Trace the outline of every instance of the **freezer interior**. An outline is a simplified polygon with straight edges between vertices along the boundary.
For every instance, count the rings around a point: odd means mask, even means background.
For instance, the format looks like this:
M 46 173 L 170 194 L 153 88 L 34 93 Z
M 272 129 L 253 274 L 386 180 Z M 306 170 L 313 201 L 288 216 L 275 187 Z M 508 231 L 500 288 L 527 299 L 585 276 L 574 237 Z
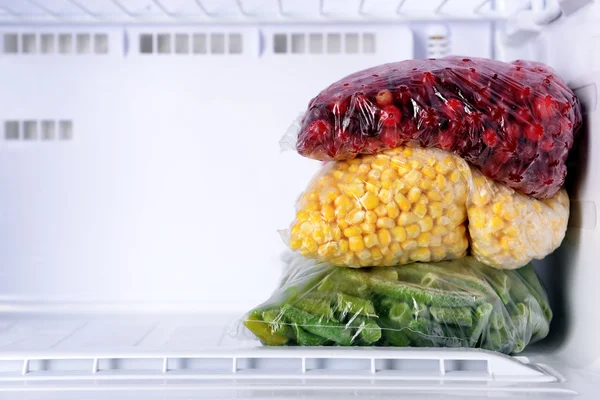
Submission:
M 597 105 L 600 58 L 600 3 L 592 0 L 347 0 L 153 0 L 1 0 L 0 5 L 0 70 L 2 75 L 0 141 L 0 393 L 27 398 L 43 395 L 67 397 L 90 391 L 107 398 L 136 392 L 149 398 L 168 392 L 174 396 L 232 394 L 239 397 L 372 395 L 391 396 L 475 396 L 484 395 L 592 398 L 599 385 L 600 358 L 597 263 L 599 238 L 595 200 L 599 200 L 600 141 L 595 137 L 600 121 Z M 280 148 L 279 140 L 320 90 L 349 73 L 379 64 L 406 59 L 438 57 L 451 54 L 504 60 L 526 59 L 545 62 L 556 69 L 583 102 L 585 123 L 570 158 L 567 186 L 572 204 L 568 231 L 561 248 L 535 265 L 547 288 L 555 315 L 550 336 L 515 358 L 477 350 L 264 348 L 238 333 L 238 319 L 252 307 L 264 301 L 277 285 L 286 248 L 278 233 L 293 219 L 294 202 L 321 164 Z

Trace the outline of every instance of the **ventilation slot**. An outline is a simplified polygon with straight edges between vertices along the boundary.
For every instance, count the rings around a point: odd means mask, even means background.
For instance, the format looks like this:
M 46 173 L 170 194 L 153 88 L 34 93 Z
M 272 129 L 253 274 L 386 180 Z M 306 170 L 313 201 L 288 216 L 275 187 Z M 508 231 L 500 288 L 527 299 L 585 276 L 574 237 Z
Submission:
M 244 49 L 243 44 L 243 35 L 240 33 L 178 33 L 173 34 L 167 33 L 160 33 L 156 34 L 146 33 L 139 34 L 139 54 L 167 54 L 180 55 L 191 54 L 202 55 L 206 54 L 221 55 L 236 55 L 243 54 Z
M 431 359 L 433 360 L 423 359 L 379 359 L 375 361 L 375 369 L 377 373 L 409 375 L 413 374 L 420 375 L 440 375 L 440 364 L 439 360 Z
M 4 139 L 8 141 L 22 140 L 27 141 L 35 141 L 40 140 L 47 141 L 51 141 L 59 139 L 63 141 L 70 141 L 73 137 L 73 122 L 70 120 L 61 120 L 57 122 L 53 120 L 26 120 L 22 121 L 12 120 L 8 120 L 4 122 Z M 58 136 L 57 133 L 57 124 L 58 126 Z
M 446 374 L 462 374 L 471 376 L 476 375 L 488 375 L 488 364 L 487 360 L 443 360 L 444 369 Z
M 64 372 L 87 373 L 91 372 L 93 361 L 92 359 L 51 359 L 47 360 L 29 360 L 28 371 L 31 373 L 52 371 L 53 372 Z
M 273 36 L 273 54 L 347 54 L 351 55 L 356 54 L 368 54 L 376 52 L 376 38 L 374 33 L 329 33 L 325 34 L 321 33 L 311 33 L 307 34 L 301 33 L 275 33 Z
M 182 371 L 208 374 L 215 373 L 232 373 L 232 358 L 169 358 L 167 361 L 167 371 Z
M 98 360 L 98 372 L 107 371 L 151 371 L 158 372 L 162 371 L 163 364 L 163 360 L 158 358 L 116 358 L 114 359 L 102 359 Z
M 9 54 L 43 54 L 45 55 L 58 53 L 62 55 L 75 54 L 108 54 L 108 34 L 72 33 L 61 33 L 56 35 L 51 33 L 40 33 L 30 32 L 21 34 L 11 33 L 7 33 L 3 34 L 3 52 Z
M 266 373 L 270 374 L 285 373 L 301 373 L 302 367 L 301 359 L 287 358 L 237 358 L 236 372 L 241 373 Z
M 369 359 L 334 358 L 307 358 L 305 362 L 305 366 L 307 373 L 316 373 L 320 372 L 329 373 L 337 371 L 341 371 L 345 372 L 352 371 L 360 371 L 364 372 L 371 371 L 371 360 Z

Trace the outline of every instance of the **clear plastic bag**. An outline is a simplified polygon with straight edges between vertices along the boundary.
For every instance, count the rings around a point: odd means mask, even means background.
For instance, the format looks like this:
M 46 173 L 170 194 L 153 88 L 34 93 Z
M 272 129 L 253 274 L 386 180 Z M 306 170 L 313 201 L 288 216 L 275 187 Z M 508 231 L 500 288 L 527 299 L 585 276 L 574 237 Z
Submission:
M 538 198 L 551 198 L 562 187 L 567 172 L 565 161 L 573 143 L 574 133 L 581 124 L 580 104 L 574 94 L 549 66 L 536 62 L 516 61 L 510 64 L 486 59 L 447 57 L 439 60 L 411 60 L 377 66 L 351 75 L 329 86 L 311 101 L 292 139 L 298 152 L 304 156 L 321 160 L 349 160 L 360 154 L 372 154 L 408 143 L 424 147 L 434 147 L 455 153 L 479 168 L 489 178 L 499 181 L 520 192 Z
M 458 156 L 433 148 L 396 147 L 378 154 L 328 164 L 315 176 L 297 202 L 296 217 L 285 237 L 291 249 L 307 257 L 329 262 L 336 265 L 354 267 L 391 266 L 417 261 L 426 262 L 460 258 L 467 254 L 470 241 L 472 255 L 488 265 L 498 268 L 519 268 L 534 259 L 541 259 L 556 249 L 564 239 L 569 213 L 568 197 L 563 188 L 551 199 L 537 200 L 520 194 L 502 184 L 488 179 Z
M 383 269 L 373 268 L 359 270 L 334 267 L 328 264 L 298 256 L 292 259 L 290 268 L 280 287 L 269 300 L 251 311 L 244 319 L 244 324 L 264 345 L 346 346 L 478 347 L 510 354 L 520 352 L 530 343 L 543 338 L 548 334 L 552 313 L 544 290 L 531 265 L 515 270 L 497 270 L 486 266 L 469 257 L 436 263 L 417 263 Z

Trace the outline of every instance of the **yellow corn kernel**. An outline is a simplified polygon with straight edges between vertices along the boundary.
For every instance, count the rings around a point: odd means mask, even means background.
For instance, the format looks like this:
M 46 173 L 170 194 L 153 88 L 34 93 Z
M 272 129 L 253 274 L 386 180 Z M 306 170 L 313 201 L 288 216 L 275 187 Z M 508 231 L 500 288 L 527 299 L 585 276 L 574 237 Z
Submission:
M 318 251 L 318 255 L 322 257 L 332 257 L 335 253 L 337 249 L 337 243 L 333 242 L 329 242 L 319 246 Z
M 426 158 L 425 165 L 432 167 L 437 163 L 436 159 L 432 157 L 431 157 L 427 159 Z
M 387 214 L 387 208 L 385 204 L 379 204 L 375 209 L 374 211 L 378 218 L 383 217 L 385 217 Z
M 409 211 L 411 207 L 411 204 L 407 197 L 405 196 L 401 193 L 396 193 L 395 197 L 394 195 L 394 200 L 399 207 L 402 211 Z
M 443 196 L 443 203 L 447 205 L 453 202 L 454 198 L 454 193 L 450 191 L 447 191 Z
M 450 173 L 449 178 L 452 183 L 454 183 L 458 182 L 461 178 L 461 173 L 456 170 L 454 170 Z
M 324 204 L 328 204 L 334 202 L 336 198 L 340 195 L 340 193 L 338 189 L 334 187 L 329 187 L 321 192 L 319 195 L 319 200 Z
M 410 239 L 414 239 L 418 237 L 420 233 L 420 228 L 418 224 L 413 224 L 406 227 L 407 238 Z
M 319 229 L 315 229 L 312 236 L 313 236 L 313 238 L 319 245 L 324 243 L 326 241 L 324 232 L 323 232 L 322 228 L 317 228 Z
M 421 171 L 423 175 L 427 178 L 431 180 L 433 180 L 435 179 L 437 174 L 433 168 L 429 166 L 424 166 Z
M 413 211 L 419 218 L 423 218 L 427 213 L 427 206 L 424 204 L 417 204 L 413 207 Z
M 415 213 L 411 212 L 402 212 L 398 218 L 397 221 L 398 225 L 400 225 L 405 226 L 410 224 L 415 223 L 419 220 L 419 218 Z
M 510 237 L 503 236 L 499 241 L 500 247 L 505 251 L 507 251 L 511 249 L 511 242 L 509 238 Z
M 391 236 L 392 236 L 389 230 L 384 228 L 385 229 L 380 229 L 378 232 L 378 240 L 379 244 L 383 247 L 387 247 L 391 241 Z
M 364 220 L 365 216 L 365 211 L 361 210 L 352 210 L 347 216 L 346 220 L 351 224 L 355 225 L 359 224 Z
M 447 226 L 451 225 L 452 221 L 451 220 L 448 216 L 444 215 L 441 216 L 441 217 L 436 220 L 436 225 L 443 226 Z
M 486 214 L 484 210 L 478 207 L 471 207 L 469 210 L 469 215 L 468 217 L 470 225 L 477 229 L 482 229 L 486 226 L 487 218 Z
M 368 233 L 373 233 L 376 231 L 376 227 L 375 224 L 370 224 L 366 222 L 364 222 L 360 224 L 360 227 L 363 233 L 370 234 Z
M 305 238 L 302 242 L 302 247 L 312 254 L 316 253 L 318 246 L 317 248 L 317 244 L 313 239 L 309 238 Z
M 396 226 L 391 229 L 391 233 L 394 240 L 394 241 L 401 242 L 405 241 L 407 237 L 406 229 L 402 226 Z
M 339 228 L 343 230 L 349 227 L 350 226 L 348 222 L 344 220 L 339 220 L 338 225 Z
M 415 203 L 418 201 L 421 194 L 421 193 L 420 189 L 416 187 L 412 187 L 408 192 L 408 193 L 407 197 L 410 202 Z
M 302 223 L 308 221 L 309 217 L 309 215 L 306 211 L 302 210 L 301 210 L 297 212 L 296 216 L 296 220 L 298 223 Z
M 427 192 L 427 196 L 430 200 L 435 201 L 442 201 L 442 196 L 438 191 L 432 190 Z
M 456 226 L 463 223 L 466 219 L 467 217 L 465 213 L 465 209 L 461 207 L 461 208 L 457 207 L 454 203 L 448 208 L 448 214 L 452 223 Z
M 380 186 L 381 186 L 379 181 L 367 181 L 367 182 L 365 185 L 365 186 L 367 193 L 370 193 L 375 196 L 378 196 Z
M 361 227 L 353 226 L 351 227 L 349 227 L 343 230 L 344 235 L 349 238 L 352 237 L 361 235 L 362 231 L 360 228 Z
M 335 240 L 334 230 L 331 224 L 325 224 L 321 227 L 325 240 L 327 241 Z M 335 239 L 337 240 L 339 240 L 340 239 Z M 337 228 L 337 227 L 338 226 L 334 227 Z M 341 239 L 341 234 L 340 237 Z
M 423 232 L 418 236 L 417 241 L 417 243 L 419 247 L 428 247 L 430 243 L 431 237 L 431 233 L 427 232 Z
M 402 243 L 402 247 L 404 251 L 410 251 L 415 249 L 419 246 L 418 245 L 416 240 L 408 240 Z
M 436 179 L 435 180 L 438 190 L 443 191 L 446 187 L 447 180 L 446 179 L 443 175 L 437 175 Z
M 300 228 L 300 224 L 296 223 L 291 227 L 290 232 L 290 233 L 292 237 L 296 237 L 300 235 L 301 231 Z
M 357 198 L 363 196 L 365 193 L 364 183 L 355 183 L 353 184 L 349 184 L 344 186 L 343 188 L 344 194 L 352 198 Z
M 374 211 L 367 211 L 365 215 L 365 222 L 370 223 L 368 224 L 373 224 L 376 222 L 378 217 L 377 216 Z
M 487 185 L 474 189 L 471 195 L 471 200 L 473 204 L 479 207 L 481 207 L 487 204 L 491 199 L 491 195 L 489 189 Z
M 427 205 L 429 202 L 429 198 L 428 200 L 427 196 L 421 196 L 418 201 L 417 203 L 420 204 Z
M 342 239 L 337 242 L 338 246 L 338 250 L 340 253 L 341 254 L 348 252 L 349 248 L 349 244 L 348 240 L 344 239 Z
M 400 193 L 405 194 L 408 192 L 408 188 L 403 181 L 399 180 L 396 180 L 395 182 L 394 180 L 391 186 L 391 189 L 393 193 Z
M 429 232 L 433 227 L 433 220 L 430 216 L 426 216 L 418 221 L 418 224 L 420 228 L 421 232 Z
M 492 209 L 493 213 L 500 216 L 503 209 L 503 203 L 499 201 L 497 201 L 492 205 Z
M 504 226 L 504 221 L 501 217 L 494 215 L 491 219 L 490 223 L 490 227 L 493 231 L 497 231 L 503 228 Z
M 516 219 L 518 215 L 518 214 L 512 205 L 506 205 L 502 210 L 500 214 L 501 217 L 508 221 L 512 221 Z
M 300 225 L 300 230 L 304 236 L 309 235 L 314 231 L 314 227 L 313 223 L 309 222 L 305 222 Z
M 402 164 L 397 167 L 397 172 L 401 178 L 407 175 L 411 170 L 411 168 L 409 164 L 404 162 Z
M 334 206 L 342 208 L 346 210 L 351 209 L 352 209 L 353 205 L 353 201 L 348 197 L 344 195 L 339 195 L 334 201 Z
M 405 157 L 409 157 L 413 155 L 413 150 L 411 148 L 407 147 L 405 147 L 402 152 L 402 153 Z
M 432 230 L 432 234 L 434 235 L 441 236 L 445 236 L 448 232 L 447 228 L 443 226 L 436 225 Z
M 454 163 L 453 162 L 450 158 L 451 157 L 446 157 L 446 159 L 450 159 L 449 161 L 443 160 L 443 162 L 439 162 L 435 164 L 434 169 L 438 174 L 445 175 L 449 172 L 450 172 Z
M 403 251 L 402 247 L 401 247 L 400 243 L 396 242 L 394 242 L 390 244 L 389 249 L 392 255 L 395 257 L 402 253 Z
M 442 244 L 442 240 L 441 236 L 436 235 L 432 235 L 429 241 L 428 247 L 434 247 L 439 246 Z
M 382 217 L 378 219 L 376 225 L 379 228 L 386 228 L 390 229 L 394 227 L 395 225 L 395 223 L 393 219 L 388 217 Z
M 383 257 L 382 250 L 376 247 L 371 249 L 370 256 L 373 260 L 381 260 Z
M 320 210 L 318 209 L 320 208 L 318 203 L 316 202 L 309 202 L 304 206 L 304 210 L 308 212 L 312 212 Z
M 428 206 L 429 211 L 429 215 L 433 218 L 437 219 L 438 218 L 442 215 L 443 211 L 443 206 L 441 202 L 433 202 Z
M 376 234 L 374 233 L 370 233 L 372 234 L 368 234 L 363 237 L 364 243 L 367 248 L 370 248 L 378 244 L 378 238 Z
M 353 236 L 349 238 L 349 247 L 351 251 L 356 252 L 363 250 L 365 246 L 364 247 L 364 242 L 362 236 Z
M 333 221 L 335 218 L 335 212 L 334 208 L 330 205 L 328 204 L 324 204 L 321 211 L 323 218 L 327 221 Z
M 432 181 L 428 180 L 429 179 L 425 179 L 419 182 L 419 188 L 425 191 L 432 189 Z
M 319 200 L 319 193 L 316 191 L 312 191 L 306 195 L 306 201 L 309 202 L 315 202 Z
M 356 254 L 359 260 L 364 261 L 369 260 L 371 257 L 371 252 L 367 249 L 363 249 L 359 251 Z M 368 266 L 368 264 L 363 265 L 366 266 Z
M 392 202 L 393 197 L 392 192 L 388 189 L 381 189 L 378 196 L 380 201 L 386 204 L 390 203 L 391 200 Z
M 374 169 L 373 169 L 368 172 L 368 178 L 375 180 L 380 180 L 381 176 L 381 171 Z
M 445 258 L 446 256 L 446 248 L 442 246 L 436 246 L 438 247 L 434 247 L 430 248 L 432 261 L 439 261 Z
M 337 170 L 332 173 L 334 174 L 332 174 L 335 179 L 339 181 L 342 180 L 343 176 L 344 176 L 344 172 L 339 170 Z
M 387 169 L 383 171 L 381 175 L 381 179 L 382 183 L 385 181 L 393 182 L 397 180 L 398 178 L 398 174 L 395 169 L 391 168 L 387 168 Z
M 409 162 L 409 164 L 413 170 L 419 170 L 422 168 L 422 164 L 418 161 L 420 160 L 412 159 Z
M 407 184 L 412 187 L 412 186 L 416 186 L 422 179 L 422 173 L 415 169 L 412 169 L 411 171 L 406 174 L 404 178 Z
M 542 204 L 541 202 L 536 200 L 537 201 L 533 201 L 533 205 L 535 209 L 537 212 L 541 212 L 542 210 Z
M 393 202 L 389 202 L 391 203 L 386 204 L 387 216 L 391 218 L 397 218 L 400 212 L 397 205 Z
M 293 250 L 299 250 L 302 245 L 302 240 L 300 239 L 294 239 L 290 240 L 290 248 Z
M 358 165 L 354 164 L 352 166 L 351 164 L 348 170 L 349 172 L 354 174 L 355 173 L 358 171 Z
M 334 166 L 335 169 L 338 170 L 344 171 L 348 169 L 349 165 L 347 162 L 341 162 L 339 163 L 335 163 Z
M 458 241 L 459 237 L 459 235 L 455 232 L 449 232 L 442 240 L 444 244 L 449 245 L 451 245 Z
M 414 250 L 410 252 L 410 258 L 416 261 L 420 261 L 422 262 L 430 260 L 431 254 L 430 250 L 427 248 L 420 248 Z
M 374 194 L 370 192 L 368 192 L 362 197 L 360 201 L 363 206 L 364 207 L 368 210 L 372 210 L 376 208 L 378 206 L 379 202 L 379 198 Z

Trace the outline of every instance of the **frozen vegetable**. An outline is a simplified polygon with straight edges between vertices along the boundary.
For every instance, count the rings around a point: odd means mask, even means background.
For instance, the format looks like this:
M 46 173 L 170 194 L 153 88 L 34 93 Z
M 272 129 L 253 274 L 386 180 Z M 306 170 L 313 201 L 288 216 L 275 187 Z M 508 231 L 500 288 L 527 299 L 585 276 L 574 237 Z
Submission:
M 375 268 L 362 269 L 336 268 L 329 264 L 296 256 L 291 267 L 294 271 L 283 280 L 281 286 L 269 300 L 250 312 L 243 321 L 245 325 L 264 345 L 296 345 L 456 347 L 477 347 L 508 353 L 519 353 L 526 345 L 547 336 L 552 315 L 544 290 L 531 265 L 515 270 L 499 270 L 487 267 L 470 257 L 435 263 L 416 263 L 383 269 Z
M 543 258 L 559 246 L 564 236 L 569 215 L 568 198 L 563 188 L 552 199 L 538 200 L 520 194 L 502 184 L 489 180 L 459 157 L 437 149 L 398 147 L 378 154 L 330 163 L 314 178 L 298 201 L 296 217 L 290 228 L 287 239 L 291 249 L 311 258 L 315 258 L 341 266 L 390 266 L 417 261 L 425 262 L 459 258 L 466 254 L 470 241 L 472 254 L 486 264 L 499 268 L 516 268 L 524 265 L 533 259 Z
M 581 124 L 580 104 L 574 94 L 549 66 L 536 62 L 518 61 L 511 63 L 476 58 L 448 57 L 437 60 L 411 60 L 377 66 L 351 75 L 331 85 L 310 101 L 308 109 L 301 120 L 299 132 L 295 132 L 295 145 L 301 155 L 322 160 L 339 160 L 350 159 L 360 154 L 372 154 L 408 143 L 426 147 L 434 147 L 453 152 L 480 168 L 485 175 L 525 194 L 538 198 L 551 198 L 562 187 L 567 172 L 565 161 L 573 143 L 574 133 Z

